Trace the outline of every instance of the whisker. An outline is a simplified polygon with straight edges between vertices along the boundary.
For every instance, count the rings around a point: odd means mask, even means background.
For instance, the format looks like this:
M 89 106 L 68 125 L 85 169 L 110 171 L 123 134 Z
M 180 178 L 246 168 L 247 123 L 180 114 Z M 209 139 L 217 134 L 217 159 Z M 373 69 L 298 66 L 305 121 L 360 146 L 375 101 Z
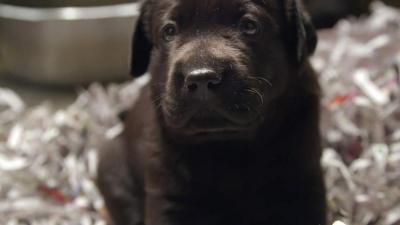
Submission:
M 251 89 L 246 89 L 244 90 L 255 95 L 259 98 L 261 105 L 265 104 L 264 103 L 264 98 L 262 94 L 258 91 L 254 89 L 253 89 L 249 88 Z
M 152 101 L 155 106 L 155 107 L 157 110 L 161 108 L 162 106 L 162 97 L 160 96 L 155 96 L 152 100 Z
M 152 99 L 153 103 L 162 102 L 160 100 L 162 99 L 161 95 L 156 95 L 158 96 L 154 96 Z
M 267 78 L 263 77 L 257 76 L 253 78 L 255 78 L 255 79 L 263 81 L 269 85 L 271 88 L 273 86 L 271 80 L 270 82 Z
M 250 76 L 246 78 L 250 80 L 255 80 L 259 82 L 264 82 L 271 87 L 273 86 L 271 80 L 270 82 L 267 78 L 260 76 Z
M 250 106 L 246 104 L 243 104 L 243 108 L 244 106 L 248 112 L 252 111 Z

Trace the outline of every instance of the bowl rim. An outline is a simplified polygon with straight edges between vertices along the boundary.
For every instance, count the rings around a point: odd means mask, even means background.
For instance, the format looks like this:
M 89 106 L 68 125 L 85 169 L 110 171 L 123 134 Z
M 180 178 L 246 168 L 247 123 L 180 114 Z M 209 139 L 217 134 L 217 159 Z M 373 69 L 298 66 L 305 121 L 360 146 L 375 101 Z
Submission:
M 0 3 L 0 19 L 8 19 L 25 21 L 36 22 L 54 20 L 70 21 L 79 20 L 106 19 L 108 18 L 131 17 L 139 16 L 141 3 L 135 2 L 133 3 L 125 3 L 112 5 L 92 6 L 81 6 L 67 7 L 45 8 L 37 8 L 13 5 Z

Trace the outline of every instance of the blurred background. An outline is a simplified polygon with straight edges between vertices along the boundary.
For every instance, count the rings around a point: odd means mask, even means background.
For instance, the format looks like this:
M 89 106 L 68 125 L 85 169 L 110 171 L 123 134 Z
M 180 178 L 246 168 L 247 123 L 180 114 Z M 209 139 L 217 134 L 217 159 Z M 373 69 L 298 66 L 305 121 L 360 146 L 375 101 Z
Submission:
M 0 225 L 52 225 L 65 224 L 104 225 L 107 217 L 102 199 L 95 186 L 97 155 L 102 140 L 115 138 L 124 129 L 118 115 L 134 103 L 138 93 L 148 77 L 141 78 L 133 82 L 129 75 L 129 58 L 131 38 L 140 7 L 139 0 L 0 0 Z M 318 74 L 324 94 L 322 100 L 322 133 L 324 152 L 322 159 L 328 193 L 329 225 L 400 225 L 400 8 L 400 0 L 303 0 L 318 30 L 319 42 L 317 50 L 311 61 Z
M 88 84 L 95 81 L 100 82 L 120 81 L 128 78 L 128 58 L 131 38 L 136 17 L 138 13 L 138 5 L 132 0 L 13 0 L 3 0 L 0 4 L 0 86 L 5 86 L 16 90 L 26 101 L 30 105 L 35 105 L 44 100 L 52 100 L 59 105 L 65 105 L 72 102 L 75 97 L 76 87 Z

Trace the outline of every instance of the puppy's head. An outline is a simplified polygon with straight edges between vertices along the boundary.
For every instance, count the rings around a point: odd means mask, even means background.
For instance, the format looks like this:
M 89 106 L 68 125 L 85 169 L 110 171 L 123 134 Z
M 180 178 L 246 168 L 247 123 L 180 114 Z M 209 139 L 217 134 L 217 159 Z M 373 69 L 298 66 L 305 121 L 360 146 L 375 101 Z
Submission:
M 271 109 L 269 104 L 284 94 L 295 80 L 308 56 L 313 53 L 316 43 L 315 32 L 299 0 L 148 0 L 143 7 L 142 14 L 138 22 L 133 43 L 132 75 L 137 77 L 149 70 L 152 76 L 153 100 L 164 126 L 173 133 L 195 138 L 215 139 L 238 138 L 257 129 Z

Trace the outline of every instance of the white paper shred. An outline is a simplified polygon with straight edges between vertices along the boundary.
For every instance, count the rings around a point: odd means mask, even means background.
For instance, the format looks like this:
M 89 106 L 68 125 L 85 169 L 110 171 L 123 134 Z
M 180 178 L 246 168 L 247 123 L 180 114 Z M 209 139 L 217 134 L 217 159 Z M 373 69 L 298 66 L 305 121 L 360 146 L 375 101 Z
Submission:
M 326 184 L 328 192 L 329 216 L 329 223 L 335 225 L 400 225 L 400 155 L 399 151 L 400 113 L 400 11 L 386 6 L 380 3 L 374 3 L 372 15 L 357 21 L 341 21 L 335 28 L 320 32 L 320 44 L 312 61 L 320 75 L 320 81 L 324 91 L 322 125 L 321 129 L 324 139 L 325 150 L 322 162 L 325 173 Z
M 93 84 L 86 90 L 81 92 L 75 103 L 65 109 L 54 111 L 50 105 L 44 104 L 31 109 L 25 109 L 24 104 L 18 96 L 10 90 L 0 88 L 0 217 L 0 224 L 9 225 L 31 224 L 36 225 L 71 225 L 75 224 L 90 225 L 105 225 L 106 214 L 103 201 L 95 185 L 94 181 L 97 174 L 98 152 L 101 145 L 100 140 L 107 138 L 114 138 L 123 131 L 123 126 L 118 118 L 118 114 L 132 105 L 135 101 L 142 86 L 150 79 L 147 75 L 137 81 L 119 85 L 110 85 L 107 89 L 98 84 Z

